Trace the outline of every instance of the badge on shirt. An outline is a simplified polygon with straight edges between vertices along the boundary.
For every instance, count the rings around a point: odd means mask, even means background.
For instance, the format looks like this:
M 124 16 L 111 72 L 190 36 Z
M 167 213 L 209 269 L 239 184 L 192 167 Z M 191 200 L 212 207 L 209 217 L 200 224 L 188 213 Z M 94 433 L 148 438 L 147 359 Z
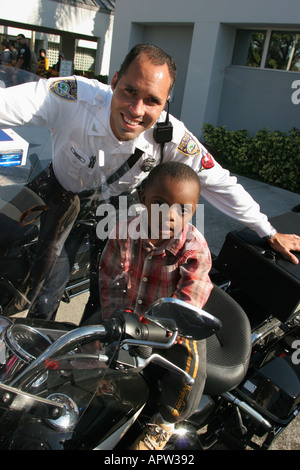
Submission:
M 49 90 L 54 94 L 60 98 L 71 101 L 76 101 L 77 99 L 77 84 L 76 79 L 58 79 L 52 82 L 51 82 L 49 86 Z
M 205 169 L 209 169 L 213 167 L 214 167 L 214 161 L 212 157 L 212 156 L 208 153 L 204 155 L 201 160 L 201 170 Z
M 148 157 L 150 158 L 145 159 L 140 167 L 143 172 L 148 172 L 156 165 L 156 161 L 155 158 Z
M 185 155 L 189 157 L 192 157 L 198 155 L 200 151 L 200 148 L 194 137 L 187 132 L 186 131 L 178 147 L 178 150 Z

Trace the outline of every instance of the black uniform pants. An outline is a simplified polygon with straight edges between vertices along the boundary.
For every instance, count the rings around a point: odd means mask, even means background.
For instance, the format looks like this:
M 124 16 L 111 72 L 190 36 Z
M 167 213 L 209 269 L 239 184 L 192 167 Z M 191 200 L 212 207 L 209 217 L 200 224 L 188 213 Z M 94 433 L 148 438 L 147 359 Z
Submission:
M 47 279 L 51 277 L 54 266 L 75 221 L 79 212 L 80 207 L 80 203 L 78 195 L 66 191 L 57 181 L 52 169 L 50 167 L 50 175 L 47 176 L 47 182 L 45 194 L 45 202 L 48 209 L 42 213 L 37 246 L 35 257 L 28 281 L 29 289 L 28 298 L 33 303 L 37 297 L 43 285 Z M 55 298 L 55 291 L 52 296 Z M 30 310 L 28 315 L 31 316 Z

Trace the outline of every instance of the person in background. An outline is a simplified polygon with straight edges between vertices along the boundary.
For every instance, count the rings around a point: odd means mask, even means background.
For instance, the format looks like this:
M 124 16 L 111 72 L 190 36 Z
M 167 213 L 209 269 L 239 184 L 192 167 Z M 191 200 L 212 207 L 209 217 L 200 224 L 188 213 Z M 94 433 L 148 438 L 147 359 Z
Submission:
M 2 46 L 2 51 L 0 55 L 0 65 L 11 65 L 11 56 L 9 48 L 9 41 L 5 39 L 4 39 L 1 44 Z
M 59 54 L 59 58 L 57 63 L 54 65 L 53 66 L 51 70 L 54 72 L 53 75 L 59 76 L 60 71 L 61 61 L 65 59 L 65 57 L 63 53 L 61 51 Z
M 19 46 L 19 50 L 16 64 L 16 68 L 19 68 L 28 71 L 30 71 L 30 66 L 31 54 L 29 46 L 27 45 L 27 41 L 24 35 L 25 34 L 20 33 L 17 37 L 17 42 Z
M 13 40 L 9 40 L 9 48 L 11 55 L 11 62 L 13 66 L 15 66 L 17 62 L 18 52 L 16 48 L 15 47 L 15 42 Z
M 39 54 L 38 67 L 36 71 L 36 74 L 42 77 L 47 78 L 48 76 L 49 64 L 49 60 L 46 56 L 46 52 L 45 49 L 40 49 Z

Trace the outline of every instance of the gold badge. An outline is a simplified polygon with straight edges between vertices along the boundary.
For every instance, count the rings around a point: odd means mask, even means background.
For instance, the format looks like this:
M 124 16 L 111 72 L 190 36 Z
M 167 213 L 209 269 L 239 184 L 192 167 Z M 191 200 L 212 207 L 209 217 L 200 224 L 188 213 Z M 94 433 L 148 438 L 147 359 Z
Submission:
M 189 157 L 198 155 L 200 153 L 200 149 L 198 144 L 193 137 L 187 132 L 186 131 L 178 147 L 178 150 L 185 155 Z
M 54 94 L 60 98 L 71 101 L 76 101 L 77 99 L 77 84 L 76 79 L 57 79 L 59 80 L 52 81 L 49 86 L 49 90 Z

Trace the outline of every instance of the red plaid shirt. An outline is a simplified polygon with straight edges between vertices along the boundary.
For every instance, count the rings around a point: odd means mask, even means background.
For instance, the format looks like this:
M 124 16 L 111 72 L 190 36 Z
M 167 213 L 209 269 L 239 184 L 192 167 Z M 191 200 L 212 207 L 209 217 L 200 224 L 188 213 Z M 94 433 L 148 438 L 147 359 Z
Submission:
M 102 319 L 109 318 L 116 308 L 131 309 L 142 318 L 146 308 L 153 302 L 163 297 L 174 297 L 190 303 L 201 309 L 206 302 L 213 287 L 208 274 L 211 268 L 211 257 L 206 241 L 199 231 L 189 223 L 184 229 L 180 238 L 168 240 L 159 247 L 154 247 L 148 240 L 127 238 L 123 239 L 118 236 L 109 239 L 102 254 L 100 261 L 99 278 Z M 121 222 L 120 226 L 124 223 L 129 224 L 130 221 Z

